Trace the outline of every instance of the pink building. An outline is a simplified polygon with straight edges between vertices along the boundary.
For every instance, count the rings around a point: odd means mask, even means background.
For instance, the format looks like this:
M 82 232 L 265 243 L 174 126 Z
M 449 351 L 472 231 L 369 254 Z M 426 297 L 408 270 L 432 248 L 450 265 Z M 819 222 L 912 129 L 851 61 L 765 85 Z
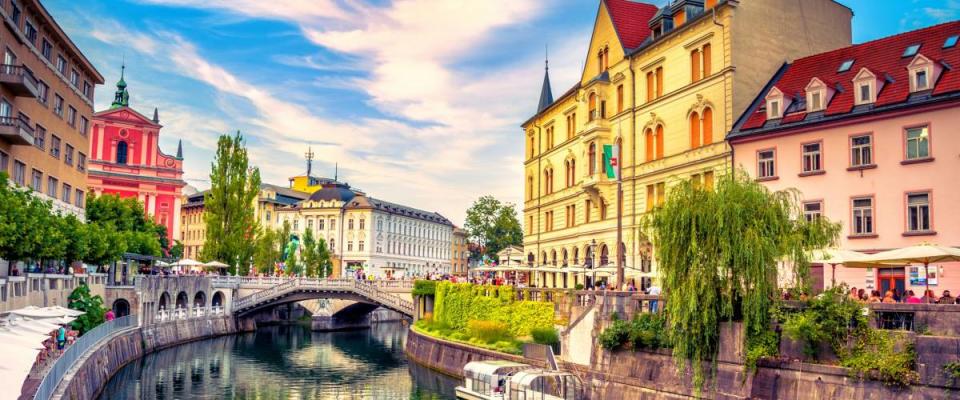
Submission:
M 960 22 L 951 22 L 796 60 L 779 71 L 729 134 L 735 164 L 774 190 L 793 188 L 799 189 L 806 218 L 825 217 L 842 224 L 840 248 L 874 252 L 926 242 L 960 247 L 960 135 L 957 130 L 960 125 Z M 876 269 L 837 268 L 836 280 L 858 288 L 911 290 L 922 296 L 926 276 L 921 265 Z M 929 267 L 930 286 L 938 295 L 945 289 L 960 293 L 960 263 L 944 263 Z M 814 268 L 814 282 L 830 284 L 830 266 Z
M 161 126 L 156 108 L 152 119 L 129 107 L 125 80 L 121 77 L 117 85 L 116 97 L 110 109 L 98 112 L 93 115 L 90 137 L 91 149 L 88 170 L 88 188 L 97 195 L 114 194 L 124 197 L 136 197 L 143 203 L 147 214 L 152 216 L 155 222 L 166 226 L 171 247 L 179 230 L 181 202 L 181 189 L 186 185 L 182 179 L 183 171 L 182 150 L 178 148 L 176 157 L 164 154 L 158 145 Z

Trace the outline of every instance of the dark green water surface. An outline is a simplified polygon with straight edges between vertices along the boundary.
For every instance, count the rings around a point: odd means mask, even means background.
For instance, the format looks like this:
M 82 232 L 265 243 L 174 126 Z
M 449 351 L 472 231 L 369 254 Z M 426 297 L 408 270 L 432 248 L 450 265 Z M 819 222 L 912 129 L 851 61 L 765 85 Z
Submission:
M 190 343 L 153 353 L 124 367 L 110 381 L 101 396 L 100 400 L 129 399 L 453 399 L 456 380 L 429 370 L 406 360 L 403 353 L 407 328 L 399 323 L 379 323 L 369 330 L 327 333 L 317 333 L 301 326 L 277 326 L 261 328 L 255 332 L 217 338 Z

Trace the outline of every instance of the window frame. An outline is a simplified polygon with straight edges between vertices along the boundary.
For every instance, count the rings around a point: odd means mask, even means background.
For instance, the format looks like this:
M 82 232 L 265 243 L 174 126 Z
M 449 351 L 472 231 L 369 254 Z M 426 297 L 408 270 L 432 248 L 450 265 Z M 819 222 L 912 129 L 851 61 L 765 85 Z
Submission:
M 868 132 L 864 133 L 859 133 L 851 134 L 848 139 L 848 146 L 849 168 L 853 170 L 871 168 L 876 166 L 875 161 L 875 144 L 873 132 Z M 857 164 L 854 164 L 854 152 L 856 145 L 854 144 L 854 140 L 863 137 L 869 137 L 869 149 L 868 153 L 870 159 L 868 163 L 862 163 L 863 156 L 861 151 L 860 153 L 861 163 Z M 857 148 L 862 150 L 862 146 Z
M 902 163 L 908 164 L 929 161 L 933 159 L 932 152 L 932 131 L 930 122 L 924 122 L 905 126 L 902 129 L 902 134 L 903 158 Z M 910 139 L 909 135 L 911 130 L 926 128 L 926 150 L 927 154 L 924 156 L 919 156 L 911 158 L 909 153 L 910 143 Z M 918 148 L 918 155 L 919 153 L 919 146 Z
M 816 215 L 816 218 L 824 218 L 824 199 L 815 199 L 813 200 L 807 200 L 802 202 L 801 206 L 801 210 L 805 219 L 809 222 L 811 222 L 814 220 L 810 215 Z M 818 210 L 815 213 L 808 211 L 807 206 L 815 204 L 818 206 Z
M 931 189 L 927 189 L 923 190 L 916 190 L 904 192 L 904 234 L 908 236 L 914 235 L 935 234 L 933 215 L 933 198 Z M 926 221 L 927 225 L 926 229 L 912 229 L 911 224 L 911 218 L 910 213 L 911 209 L 910 198 L 912 196 L 919 196 L 921 195 L 926 196 Z
M 825 173 L 823 152 L 824 143 L 822 138 L 814 141 L 803 142 L 800 144 L 801 156 L 801 171 L 800 176 L 805 176 L 821 174 Z M 818 147 L 816 153 L 818 168 L 807 170 L 806 168 L 806 164 L 807 157 L 815 153 L 807 152 L 807 146 L 811 145 L 817 145 Z
M 878 236 L 876 232 L 877 228 L 877 207 L 876 196 L 873 194 L 868 195 L 852 196 L 850 199 L 850 238 L 869 238 Z M 856 224 L 857 212 L 859 210 L 863 211 L 866 207 L 857 207 L 855 203 L 859 200 L 870 200 L 870 204 L 869 208 L 870 214 L 870 219 L 869 223 L 871 228 L 869 232 L 857 232 Z
M 778 178 L 777 169 L 777 151 L 776 147 L 770 147 L 756 150 L 756 179 L 759 181 L 773 180 Z M 763 165 L 768 162 L 769 162 L 771 168 L 770 175 L 765 175 L 763 174 L 765 166 Z M 763 154 L 768 152 L 771 153 L 772 157 L 768 159 L 762 159 Z

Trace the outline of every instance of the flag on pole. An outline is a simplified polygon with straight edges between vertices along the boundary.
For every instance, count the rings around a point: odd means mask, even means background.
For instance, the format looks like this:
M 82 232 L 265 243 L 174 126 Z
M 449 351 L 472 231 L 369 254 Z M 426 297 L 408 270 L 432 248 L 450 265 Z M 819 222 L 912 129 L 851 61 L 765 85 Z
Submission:
M 603 145 L 603 154 L 604 168 L 607 178 L 610 179 L 619 180 L 619 161 L 618 156 L 619 152 L 618 145 L 612 144 Z

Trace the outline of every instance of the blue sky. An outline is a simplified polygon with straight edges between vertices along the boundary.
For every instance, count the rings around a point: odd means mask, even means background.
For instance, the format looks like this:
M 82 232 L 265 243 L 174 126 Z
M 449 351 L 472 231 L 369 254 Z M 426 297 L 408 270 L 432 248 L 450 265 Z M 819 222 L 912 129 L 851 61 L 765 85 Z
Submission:
M 598 3 L 593 0 L 91 0 L 49 0 L 45 5 L 106 78 L 106 84 L 97 88 L 96 109 L 104 109 L 110 104 L 122 61 L 126 61 L 131 106 L 147 115 L 158 106 L 163 129 L 160 147 L 173 154 L 178 139 L 183 139 L 187 182 L 201 189 L 208 187 L 207 177 L 218 134 L 241 130 L 248 139 L 252 161 L 260 168 L 265 181 L 285 186 L 287 177 L 306 172 L 303 154 L 309 145 L 317 155 L 313 174 L 331 176 L 338 163 L 340 178 L 375 197 L 442 213 L 459 224 L 472 201 L 485 193 L 517 204 L 522 196 L 522 132 L 518 126 L 534 112 L 542 76 L 544 44 L 549 44 L 553 92 L 559 94 L 578 79 Z M 854 41 L 860 42 L 960 17 L 960 0 L 842 0 L 854 10 Z

